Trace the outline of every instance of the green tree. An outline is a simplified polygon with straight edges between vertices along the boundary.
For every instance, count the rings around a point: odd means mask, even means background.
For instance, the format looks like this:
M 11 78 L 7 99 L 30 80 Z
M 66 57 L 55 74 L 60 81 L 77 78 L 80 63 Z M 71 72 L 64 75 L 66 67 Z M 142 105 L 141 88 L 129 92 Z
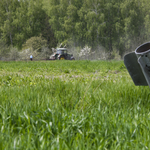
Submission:
M 61 8 L 59 4 L 61 3 L 57 0 L 45 0 L 43 1 L 44 5 L 44 9 L 49 17 L 49 22 L 54 32 L 54 34 L 57 40 L 59 41 L 61 39 L 65 38 L 65 31 L 64 33 L 61 25 L 63 22 L 63 18 L 60 16 L 64 16 L 64 13 L 63 8 L 64 10 L 63 6 L 65 5 L 62 5 Z
M 130 1 L 126 0 L 121 4 L 121 14 L 123 19 L 123 23 L 124 35 L 122 38 L 122 42 L 126 43 L 125 44 L 124 47 L 129 50 L 131 50 L 133 51 L 137 46 L 138 45 L 142 44 L 145 38 L 144 37 L 144 21 L 144 17 L 145 19 L 141 3 L 141 1 L 133 0 Z
M 13 19 L 15 15 L 16 7 L 18 7 L 19 3 L 18 0 L 12 0 L 14 1 L 8 0 L 1 0 L 0 5 L 0 11 L 3 13 L 0 20 L 1 20 L 1 36 L 5 42 L 9 45 L 13 45 L 12 46 L 14 45 L 14 40 L 15 28 L 13 25 Z
M 37 50 L 35 51 L 40 52 L 41 52 L 42 48 L 43 47 L 47 47 L 47 44 L 45 39 L 44 39 L 40 36 L 34 36 L 36 37 L 32 37 L 28 39 L 24 45 L 24 47 L 28 48 L 32 48 L 33 51 Z
M 142 27 L 142 31 L 140 37 L 141 40 L 145 42 L 150 41 L 149 38 L 150 40 L 150 11 L 149 7 L 150 5 L 150 1 L 146 0 L 142 0 L 139 2 L 138 3 L 140 6 L 142 14 L 142 16 L 141 16 L 143 20 L 144 27 Z
M 84 2 L 83 6 L 81 10 L 84 10 L 84 20 L 86 23 L 86 33 L 85 33 L 87 44 L 93 47 L 94 48 L 97 44 L 99 41 L 100 36 L 102 29 L 103 28 L 105 23 L 104 22 L 104 14 L 102 10 L 104 6 L 104 5 L 103 1 L 99 0 L 93 0 L 95 1 L 89 0 L 85 0 L 85 4 Z
M 51 25 L 54 32 L 54 34 L 59 43 L 66 41 L 73 40 L 75 41 L 76 39 L 76 22 L 78 22 L 78 8 L 76 7 L 79 7 L 81 3 L 81 1 L 77 0 L 72 0 L 56 1 L 52 0 L 48 1 L 49 0 L 44 0 L 44 7 L 47 13 L 50 18 L 49 21 Z
M 50 47 L 56 44 L 53 32 L 50 25 L 48 21 L 49 19 L 45 12 L 43 8 L 43 0 L 17 0 L 4 0 L 0 1 L 0 11 L 2 14 L 0 17 L 0 37 L 9 45 L 16 46 L 21 49 L 23 43 L 28 39 L 32 37 L 41 35 L 45 38 L 47 39 L 47 43 Z

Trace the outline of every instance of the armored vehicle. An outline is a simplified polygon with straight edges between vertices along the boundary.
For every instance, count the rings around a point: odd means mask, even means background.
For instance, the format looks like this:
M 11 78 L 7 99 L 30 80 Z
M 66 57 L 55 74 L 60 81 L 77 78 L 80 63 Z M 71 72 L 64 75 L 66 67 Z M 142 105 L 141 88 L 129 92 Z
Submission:
M 148 85 L 150 88 L 150 42 L 146 42 L 148 43 L 145 43 L 136 48 L 135 52 L 133 52 L 129 53 L 124 56 L 124 62 L 127 69 L 135 85 L 141 86 L 139 85 L 146 86 Z

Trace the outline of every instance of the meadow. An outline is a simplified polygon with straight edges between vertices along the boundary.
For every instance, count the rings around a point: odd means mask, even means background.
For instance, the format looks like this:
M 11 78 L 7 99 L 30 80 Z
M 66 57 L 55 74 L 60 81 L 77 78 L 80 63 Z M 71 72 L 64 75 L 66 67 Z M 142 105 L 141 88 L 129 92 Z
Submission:
M 150 91 L 148 86 L 135 86 L 124 65 L 123 61 L 88 61 L 49 61 L 7 62 L 0 62 L 0 149 L 3 150 L 24 150 L 22 149 L 31 150 L 100 150 L 132 150 L 143 150 L 150 149 Z

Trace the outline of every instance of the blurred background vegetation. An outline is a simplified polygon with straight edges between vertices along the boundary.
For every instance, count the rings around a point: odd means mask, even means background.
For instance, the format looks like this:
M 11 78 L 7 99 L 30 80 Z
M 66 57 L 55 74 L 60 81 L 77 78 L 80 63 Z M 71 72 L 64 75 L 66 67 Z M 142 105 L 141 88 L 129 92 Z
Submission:
M 73 0 L 20 0 L 0 0 L 0 61 L 7 58 L 12 59 L 19 59 L 17 58 L 25 59 L 29 57 L 30 53 L 34 54 L 37 57 L 47 59 L 52 52 L 52 48 L 55 48 L 59 45 L 66 46 L 72 50 L 70 50 L 76 57 L 76 59 L 101 59 L 105 57 L 107 59 L 121 59 L 125 53 L 132 51 L 141 44 L 149 41 L 150 34 L 150 8 L 149 10 L 150 1 L 144 0 Z M 80 57 L 81 52 L 85 46 L 91 49 L 90 53 L 85 57 Z

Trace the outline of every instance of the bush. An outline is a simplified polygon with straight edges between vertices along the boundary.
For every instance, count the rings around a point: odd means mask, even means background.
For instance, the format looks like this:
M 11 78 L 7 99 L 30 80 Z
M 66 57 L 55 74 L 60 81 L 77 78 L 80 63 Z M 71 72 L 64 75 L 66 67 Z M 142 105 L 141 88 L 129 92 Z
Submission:
M 119 55 L 119 51 L 115 50 L 113 50 L 110 55 L 110 59 L 119 60 L 121 60 L 121 56 Z
M 42 47 L 47 46 L 47 41 L 43 38 L 40 36 L 38 37 L 32 37 L 26 41 L 26 43 L 22 46 L 28 48 L 32 48 L 34 52 L 36 49 L 36 51 L 41 52 L 42 48 Z
M 17 48 L 11 48 L 9 55 L 9 57 L 11 60 L 15 60 L 19 59 L 19 53 Z
M 37 56 L 35 56 L 37 60 L 38 59 L 47 59 L 45 60 L 49 59 L 50 55 L 52 54 L 52 50 L 51 50 L 47 47 L 42 47 L 42 49 L 40 53 L 39 52 Z
M 1 39 L 0 40 L 0 60 L 5 59 L 3 58 L 8 57 L 10 49 L 9 48 L 5 42 Z

